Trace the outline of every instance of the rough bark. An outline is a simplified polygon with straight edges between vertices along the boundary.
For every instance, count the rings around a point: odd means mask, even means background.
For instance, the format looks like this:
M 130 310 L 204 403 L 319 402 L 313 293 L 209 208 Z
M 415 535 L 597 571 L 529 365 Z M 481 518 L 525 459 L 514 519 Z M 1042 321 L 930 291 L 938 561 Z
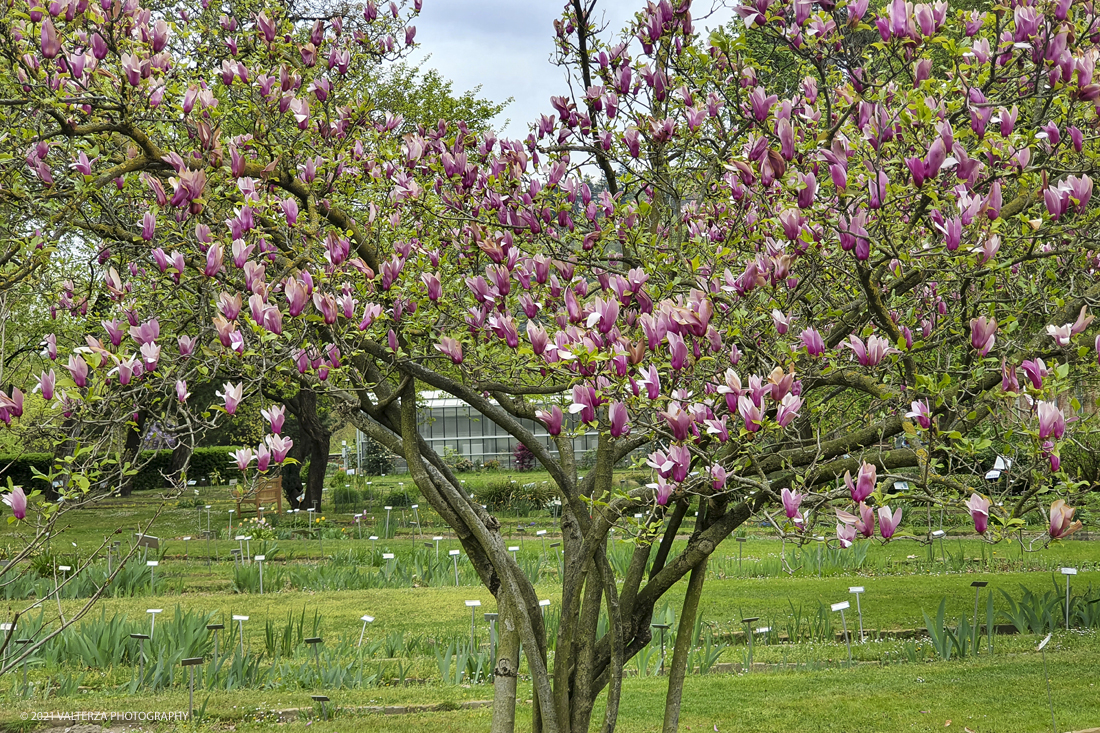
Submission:
M 286 406 L 298 421 L 300 434 L 308 436 L 309 458 L 310 464 L 305 486 L 305 497 L 302 503 L 307 508 L 320 509 L 325 474 L 327 467 L 331 435 L 320 420 L 317 409 L 317 394 L 311 390 L 302 389 L 293 397 L 283 401 Z
M 493 671 L 494 679 L 494 694 L 492 718 L 490 733 L 513 733 L 515 729 L 517 685 L 518 681 L 520 646 L 520 635 L 516 624 L 515 613 L 509 602 L 498 605 L 499 613 L 497 628 L 496 664 Z
M 687 670 L 688 655 L 695 640 L 693 638 L 694 626 L 703 589 L 708 558 L 704 559 L 691 570 L 678 626 L 669 677 L 662 733 L 677 733 L 680 713 L 684 681 Z

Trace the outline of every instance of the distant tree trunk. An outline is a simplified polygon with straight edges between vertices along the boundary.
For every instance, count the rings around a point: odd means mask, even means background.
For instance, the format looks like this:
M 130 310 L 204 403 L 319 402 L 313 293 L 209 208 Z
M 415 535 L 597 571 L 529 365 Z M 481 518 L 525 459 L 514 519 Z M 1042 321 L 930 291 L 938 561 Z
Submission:
M 301 467 L 310 455 L 312 450 L 312 441 L 309 434 L 299 428 L 292 437 L 294 443 L 288 456 L 294 459 L 297 463 L 284 463 L 282 470 L 282 487 L 291 509 L 301 508 L 304 504 L 304 496 L 301 501 L 298 497 L 304 495 L 303 484 L 301 476 Z
M 303 503 L 306 508 L 320 508 L 325 474 L 327 466 L 331 434 L 320 421 L 317 411 L 317 393 L 302 389 L 292 398 L 284 400 L 284 403 L 298 421 L 300 437 L 308 437 L 308 451 L 310 466 L 305 486 L 305 497 Z M 301 486 L 299 470 L 298 484 Z
M 63 463 L 63 459 L 73 454 L 76 446 L 76 439 L 80 433 L 80 429 L 75 418 L 68 418 L 62 424 L 62 435 L 67 436 L 64 440 L 56 445 L 51 468 L 56 464 Z M 44 495 L 48 501 L 55 502 L 59 497 L 59 493 L 54 485 L 51 483 L 43 488 Z M 63 485 L 68 484 L 68 474 L 55 479 Z
M 138 411 L 133 425 L 128 427 L 122 458 L 123 465 L 128 462 L 132 464 L 136 461 L 140 449 L 147 412 L 143 409 Z M 119 496 L 131 496 L 134 475 L 124 475 L 120 477 Z
M 170 484 L 176 484 L 184 477 L 183 474 L 185 468 L 188 464 L 193 452 L 193 448 L 192 444 L 181 439 L 173 450 L 169 467 L 168 478 Z

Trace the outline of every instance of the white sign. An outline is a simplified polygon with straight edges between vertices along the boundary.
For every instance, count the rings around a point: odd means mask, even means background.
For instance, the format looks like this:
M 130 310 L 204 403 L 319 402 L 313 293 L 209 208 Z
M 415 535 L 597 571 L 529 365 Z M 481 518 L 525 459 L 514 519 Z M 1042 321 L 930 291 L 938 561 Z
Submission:
M 771 630 L 770 627 L 761 627 L 757 629 L 756 628 L 756 633 L 767 633 Z
M 435 536 L 431 539 L 433 539 L 433 541 L 439 541 L 443 540 L 443 537 L 441 536 Z
M 249 620 L 249 616 L 243 615 L 233 615 L 231 620 L 238 621 L 245 621 Z
M 418 504 L 415 504 L 411 505 L 412 510 L 413 509 L 418 509 Z
M 147 609 L 147 613 L 154 614 L 160 613 L 163 612 L 163 609 Z
M 182 538 L 185 541 L 189 541 L 193 538 L 190 536 L 186 536 Z
M 348 469 L 347 474 L 347 475 L 352 476 L 356 475 L 356 473 L 355 469 Z
M 261 562 L 265 560 L 267 556 L 263 555 L 256 555 L 255 557 L 254 555 L 254 560 Z
M 1051 638 L 1053 634 L 1048 634 L 1040 643 L 1036 650 L 1039 651 L 1043 650 Z
M 147 561 L 147 566 L 150 567 L 156 567 L 160 564 L 159 563 L 158 561 Z
M 393 509 L 393 507 L 391 506 L 384 506 L 385 511 L 389 511 Z
M 232 486 L 236 486 L 238 484 L 238 480 L 236 479 L 230 479 L 228 485 Z
M 71 566 L 59 566 L 58 569 L 63 572 L 66 572 L 71 570 Z
M 449 550 L 449 555 L 453 556 L 457 556 L 461 554 L 459 550 L 451 550 L 450 552 Z
M 936 530 L 931 533 L 932 537 L 936 538 L 940 538 L 946 535 L 945 531 L 941 530 Z
M 551 602 L 549 599 L 539 600 L 539 606 L 541 607 L 545 607 L 550 606 Z
M 361 616 L 361 620 L 367 623 L 370 623 L 374 621 L 374 617 L 367 615 Z
M 1071 575 L 1076 575 L 1078 571 L 1076 568 L 1064 567 L 1061 569 L 1061 573 L 1068 576 Z
M 249 539 L 251 538 L 247 538 L 243 535 L 238 535 L 234 537 L 235 542 L 236 541 L 244 541 L 245 539 Z
M 509 552 L 516 552 L 520 550 L 520 546 L 511 546 L 507 548 Z
M 394 559 L 394 556 L 395 557 L 393 553 L 383 553 L 382 557 L 387 560 Z
M 464 602 L 467 607 L 481 607 L 481 600 L 468 600 Z
M 846 601 L 837 603 L 831 605 L 831 610 L 834 612 L 845 610 L 850 608 L 850 603 Z
M 372 541 L 376 541 L 378 538 L 377 536 L 373 536 L 373 535 L 368 538 Z
M 849 588 L 849 592 L 858 594 L 864 592 L 864 586 L 855 586 Z
M 539 530 L 536 532 L 536 536 L 543 536 L 547 534 L 547 530 Z
M 0 623 L 0 631 L 4 632 L 8 632 L 13 630 L 15 624 L 9 623 Z

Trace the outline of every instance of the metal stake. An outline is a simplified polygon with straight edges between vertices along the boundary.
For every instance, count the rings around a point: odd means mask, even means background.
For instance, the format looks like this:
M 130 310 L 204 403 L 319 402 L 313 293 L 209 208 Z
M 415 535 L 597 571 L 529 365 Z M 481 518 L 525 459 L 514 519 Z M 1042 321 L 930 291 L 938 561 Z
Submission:
M 844 610 L 850 608 L 850 603 L 847 601 L 832 604 L 831 609 L 834 612 L 839 611 L 841 615 L 848 655 L 849 668 L 852 664 L 852 661 L 850 639 L 846 625 L 846 620 Z
M 1043 641 L 1038 644 L 1038 649 L 1043 655 L 1043 673 L 1046 677 L 1046 700 L 1051 706 L 1051 725 L 1054 729 L 1054 733 L 1058 733 L 1058 723 L 1054 719 L 1054 697 L 1051 693 L 1051 674 L 1046 667 L 1046 646 L 1047 642 L 1051 641 L 1051 634 L 1047 634 Z M 26 686 L 24 681 L 24 688 Z
M 857 606 L 857 611 L 859 618 L 859 626 L 861 643 L 865 642 L 865 638 L 861 608 L 860 603 L 860 594 L 864 593 L 864 588 L 860 585 L 855 587 L 850 587 L 849 592 L 856 594 Z
M 1061 572 L 1066 578 L 1066 591 L 1065 614 L 1065 623 L 1067 631 L 1070 627 L 1070 577 L 1077 574 L 1077 568 L 1062 567 Z

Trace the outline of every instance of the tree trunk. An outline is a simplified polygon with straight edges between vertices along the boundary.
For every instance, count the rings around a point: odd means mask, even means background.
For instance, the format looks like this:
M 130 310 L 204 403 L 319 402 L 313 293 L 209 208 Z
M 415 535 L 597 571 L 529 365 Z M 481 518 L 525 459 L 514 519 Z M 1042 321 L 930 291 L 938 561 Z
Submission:
M 493 671 L 494 679 L 494 700 L 490 733 L 514 733 L 515 727 L 518 673 L 519 669 L 520 637 L 514 610 L 511 605 L 505 601 L 505 595 L 501 594 L 500 612 L 497 625 L 496 664 Z
M 689 652 L 695 641 L 693 637 L 695 622 L 702 593 L 708 559 L 705 558 L 691 570 L 688 585 L 678 626 L 672 662 L 670 669 L 665 711 L 662 733 L 677 733 L 683 689 Z
M 190 460 L 193 450 L 192 444 L 181 439 L 173 450 L 169 468 L 169 481 L 175 485 L 185 478 L 184 471 Z
M 330 441 L 330 433 L 324 431 L 319 435 L 314 435 L 309 472 L 307 478 L 307 486 L 306 497 L 307 507 L 311 506 L 319 511 L 321 510 L 322 494 L 329 455 Z
M 306 508 L 320 509 L 324 479 L 327 468 L 331 434 L 320 421 L 317 410 L 317 394 L 309 390 L 302 389 L 292 398 L 283 401 L 286 406 L 296 418 L 299 426 L 299 437 L 309 437 L 301 449 L 305 457 L 307 448 L 310 461 L 310 469 L 306 479 L 303 503 Z M 300 484 L 300 468 L 298 470 L 295 483 Z M 295 493 L 293 499 L 300 495 Z
M 302 466 L 312 452 L 312 440 L 307 432 L 299 428 L 293 437 L 294 443 L 288 455 L 297 462 L 286 462 L 282 469 L 282 486 L 290 508 L 299 509 L 305 504 L 304 493 L 301 471 Z M 304 498 L 299 500 L 300 495 Z
M 133 425 L 128 426 L 122 458 L 123 466 L 128 462 L 132 464 L 137 460 L 141 444 L 146 415 L 146 411 L 142 409 L 137 412 Z M 132 492 L 134 474 L 120 476 L 119 496 L 130 496 Z

